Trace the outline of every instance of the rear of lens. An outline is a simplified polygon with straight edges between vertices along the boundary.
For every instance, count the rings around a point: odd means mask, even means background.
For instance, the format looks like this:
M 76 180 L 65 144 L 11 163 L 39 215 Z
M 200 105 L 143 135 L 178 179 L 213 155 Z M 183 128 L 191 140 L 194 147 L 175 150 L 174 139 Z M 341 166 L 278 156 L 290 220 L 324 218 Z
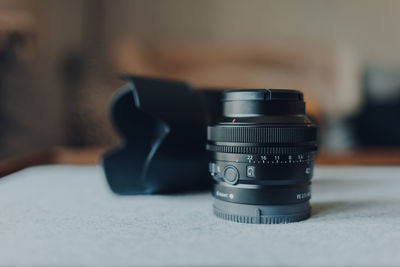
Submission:
M 208 135 L 207 150 L 212 151 L 212 159 L 209 165 L 209 169 L 214 181 L 213 195 L 214 199 L 214 213 L 219 217 L 233 221 L 247 223 L 286 223 L 300 221 L 310 217 L 311 180 L 313 173 L 314 153 L 317 148 L 317 131 L 316 127 L 305 114 L 305 105 L 302 92 L 296 90 L 264 89 L 226 91 L 222 97 L 222 115 L 217 124 L 208 127 Z

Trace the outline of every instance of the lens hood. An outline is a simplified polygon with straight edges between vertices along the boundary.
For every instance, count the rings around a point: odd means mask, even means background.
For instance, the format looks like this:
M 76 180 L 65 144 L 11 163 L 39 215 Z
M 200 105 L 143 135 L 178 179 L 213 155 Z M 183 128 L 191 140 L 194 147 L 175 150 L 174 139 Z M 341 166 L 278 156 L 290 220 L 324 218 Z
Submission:
M 214 91 L 206 91 L 196 90 L 189 85 L 183 82 L 126 75 L 120 77 L 128 82 L 114 95 L 111 105 L 111 120 L 122 141 L 119 145 L 103 155 L 101 161 L 108 183 L 114 193 L 121 194 L 141 194 L 164 193 L 211 188 L 211 180 L 208 173 L 208 157 L 205 149 L 206 139 L 206 126 L 215 116 L 213 112 L 216 106 L 212 107 L 206 106 L 218 102 L 219 93 Z

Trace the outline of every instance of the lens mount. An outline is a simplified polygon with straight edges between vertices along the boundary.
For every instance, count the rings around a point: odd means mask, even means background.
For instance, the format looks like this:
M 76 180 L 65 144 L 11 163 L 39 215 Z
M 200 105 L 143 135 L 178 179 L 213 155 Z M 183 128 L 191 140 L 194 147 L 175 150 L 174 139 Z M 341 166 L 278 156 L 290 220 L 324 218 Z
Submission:
M 264 224 L 277 224 L 297 222 L 304 220 L 310 217 L 311 210 L 309 202 L 303 202 L 298 204 L 284 205 L 248 205 L 231 203 L 215 199 L 213 206 L 213 211 L 216 216 L 223 219 L 241 223 Z

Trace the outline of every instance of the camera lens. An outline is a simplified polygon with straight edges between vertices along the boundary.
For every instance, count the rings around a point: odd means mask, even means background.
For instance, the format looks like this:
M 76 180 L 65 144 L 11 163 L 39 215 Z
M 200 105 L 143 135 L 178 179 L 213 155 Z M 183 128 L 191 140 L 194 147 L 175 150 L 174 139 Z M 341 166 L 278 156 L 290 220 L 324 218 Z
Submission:
M 216 124 L 208 127 L 207 138 L 207 150 L 212 152 L 209 169 L 214 181 L 213 191 L 214 201 L 213 207 L 215 215 L 221 218 L 237 222 L 266 224 L 285 223 L 300 221 L 306 219 L 310 216 L 311 180 L 313 174 L 314 154 L 317 149 L 317 128 L 305 114 L 305 105 L 302 92 L 295 90 L 269 89 L 227 90 L 221 97 L 222 115 Z

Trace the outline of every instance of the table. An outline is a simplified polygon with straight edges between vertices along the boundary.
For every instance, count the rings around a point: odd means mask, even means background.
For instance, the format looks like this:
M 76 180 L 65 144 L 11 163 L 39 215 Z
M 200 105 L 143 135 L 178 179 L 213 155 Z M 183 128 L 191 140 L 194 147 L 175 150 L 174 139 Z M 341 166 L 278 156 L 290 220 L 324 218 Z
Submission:
M 221 220 L 212 214 L 212 198 L 208 192 L 202 192 L 172 195 L 130 196 L 118 196 L 111 193 L 99 166 L 49 165 L 28 168 L 0 179 L 0 265 L 92 266 L 97 265 L 159 265 L 180 266 L 201 265 L 218 266 L 223 265 L 246 266 L 292 266 L 371 265 L 375 266 L 400 265 L 400 167 L 317 166 L 315 170 L 312 201 L 313 213 L 311 218 L 302 222 L 283 225 L 248 225 Z

